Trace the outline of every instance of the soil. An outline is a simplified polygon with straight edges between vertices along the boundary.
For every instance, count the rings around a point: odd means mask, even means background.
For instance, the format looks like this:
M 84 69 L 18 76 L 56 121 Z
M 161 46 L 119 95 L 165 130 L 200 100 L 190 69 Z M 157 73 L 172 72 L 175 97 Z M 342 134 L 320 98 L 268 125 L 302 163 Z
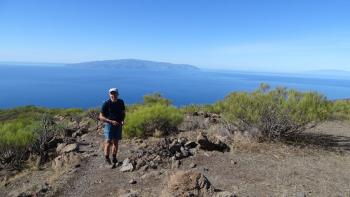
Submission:
M 230 152 L 224 152 L 199 150 L 196 155 L 182 159 L 178 168 L 172 168 L 171 163 L 160 166 L 156 169 L 152 169 L 145 171 L 139 170 L 131 172 L 120 172 L 120 166 L 114 169 L 105 165 L 102 150 L 103 136 L 95 132 L 90 132 L 82 138 L 79 152 L 84 156 L 80 166 L 59 174 L 51 169 L 49 165 L 40 170 L 36 169 L 27 170 L 3 181 L 0 187 L 0 196 L 17 196 L 24 192 L 28 193 L 40 191 L 37 196 L 82 196 L 86 197 L 107 196 L 122 196 L 123 194 L 143 196 L 161 196 L 164 189 L 168 184 L 169 175 L 178 170 L 195 170 L 205 175 L 217 191 L 228 191 L 240 196 L 350 196 L 350 123 L 342 121 L 328 121 L 308 130 L 302 135 L 285 143 L 277 142 L 268 142 L 260 143 L 241 137 L 235 138 L 234 143 L 230 145 Z M 119 147 L 118 160 L 122 161 L 130 156 L 144 143 L 152 144 L 160 139 L 154 138 L 149 138 L 140 143 L 135 140 L 122 140 Z M 176 137 L 186 137 L 194 140 L 199 131 L 180 132 Z

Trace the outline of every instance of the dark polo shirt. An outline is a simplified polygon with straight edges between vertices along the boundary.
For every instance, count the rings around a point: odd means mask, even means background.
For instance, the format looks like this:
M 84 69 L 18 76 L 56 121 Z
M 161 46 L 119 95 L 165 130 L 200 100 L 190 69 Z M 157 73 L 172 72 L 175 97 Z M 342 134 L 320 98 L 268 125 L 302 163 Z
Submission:
M 125 107 L 124 102 L 122 99 L 118 99 L 114 102 L 113 103 L 110 99 L 106 101 L 105 101 L 102 106 L 101 108 L 101 112 L 103 116 L 109 119 L 114 120 L 120 122 L 120 121 L 124 121 L 125 115 Z

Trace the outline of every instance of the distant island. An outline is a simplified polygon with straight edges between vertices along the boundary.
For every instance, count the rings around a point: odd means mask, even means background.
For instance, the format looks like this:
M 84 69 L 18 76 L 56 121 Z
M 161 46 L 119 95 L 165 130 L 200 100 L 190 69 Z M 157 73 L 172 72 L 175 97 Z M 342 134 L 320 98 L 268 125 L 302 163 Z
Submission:
M 146 60 L 132 59 L 120 59 L 118 60 L 112 60 L 94 61 L 78 63 L 71 64 L 67 64 L 67 66 L 83 68 L 94 68 L 115 69 L 123 69 L 144 70 L 165 70 L 192 71 L 199 70 L 199 68 L 192 65 L 184 64 L 176 64 L 164 62 L 159 62 Z

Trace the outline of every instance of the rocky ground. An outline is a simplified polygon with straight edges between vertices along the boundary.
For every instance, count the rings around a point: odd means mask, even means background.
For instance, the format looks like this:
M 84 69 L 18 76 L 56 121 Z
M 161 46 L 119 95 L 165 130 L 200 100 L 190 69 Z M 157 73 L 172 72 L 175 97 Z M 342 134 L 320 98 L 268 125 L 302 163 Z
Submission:
M 308 131 L 291 145 L 287 143 L 259 143 L 241 135 L 230 135 L 218 121 L 220 117 L 213 115 L 195 114 L 188 117 L 180 129 L 184 131 L 162 138 L 134 139 L 121 141 L 118 157 L 120 164 L 115 168 L 105 165 L 102 150 L 103 137 L 100 132 L 100 128 L 91 129 L 77 134 L 71 133 L 74 139 L 59 144 L 56 148 L 57 155 L 52 161 L 39 169 L 30 169 L 20 172 L 5 172 L 1 176 L 0 196 L 151 196 L 300 196 L 350 196 L 350 123 L 337 121 L 326 122 Z

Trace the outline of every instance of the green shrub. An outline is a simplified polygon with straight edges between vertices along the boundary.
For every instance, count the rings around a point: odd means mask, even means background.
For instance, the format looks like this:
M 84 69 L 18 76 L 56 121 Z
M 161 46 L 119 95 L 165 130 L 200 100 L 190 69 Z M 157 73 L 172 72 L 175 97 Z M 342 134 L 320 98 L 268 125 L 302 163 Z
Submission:
M 332 103 L 332 118 L 337 119 L 346 120 L 350 120 L 350 100 L 338 100 Z
M 28 119 L 15 119 L 17 120 L 12 120 L 7 122 L 1 123 L 0 124 L 0 148 L 4 146 L 10 145 L 14 145 L 19 147 L 23 147 L 26 146 L 34 141 L 35 137 L 35 132 L 34 132 L 38 126 L 38 122 Z
M 196 105 L 192 104 L 190 105 L 186 105 L 181 107 L 180 110 L 183 113 L 188 114 L 200 111 L 204 110 L 202 109 L 204 108 L 200 105 Z
M 271 139 L 290 136 L 303 131 L 309 123 L 321 121 L 326 119 L 329 117 L 330 107 L 329 103 L 324 96 L 314 92 L 299 92 L 293 89 L 277 88 L 270 91 L 268 86 L 262 85 L 259 89 L 251 93 L 243 92 L 234 92 L 227 96 L 220 104 L 226 118 L 238 126 L 242 130 L 248 130 L 252 128 L 256 128 L 260 131 L 263 138 Z
M 21 107 L 17 107 L 12 109 L 1 110 L 0 113 L 0 122 L 17 119 L 17 118 L 22 119 L 26 118 L 27 119 L 40 120 L 40 118 L 42 114 L 47 112 L 48 110 L 44 108 L 33 106 L 25 106 Z
M 138 137 L 150 136 L 154 134 L 158 130 L 159 131 L 166 133 L 176 130 L 176 127 L 183 121 L 183 116 L 181 112 L 177 109 L 175 107 L 157 103 L 158 104 L 139 106 L 131 112 L 128 112 L 125 122 L 126 122 L 123 133 L 128 137 L 133 137 L 137 136 Z
M 14 120 L 7 121 L 0 124 L 0 168 L 22 168 L 24 163 L 29 157 L 29 155 L 39 155 L 42 162 L 46 162 L 48 160 L 47 145 L 51 139 L 61 131 L 64 131 L 59 126 L 55 124 L 52 115 L 46 113 L 41 116 L 41 121 L 33 120 L 29 118 L 26 119 L 22 118 L 18 118 Z
M 137 110 L 144 105 L 140 104 L 133 104 L 131 105 L 127 105 L 126 108 L 127 113 L 131 113 Z
M 187 114 L 201 111 L 206 112 L 219 114 L 223 112 L 222 106 L 221 102 L 216 102 L 218 103 L 211 104 L 199 105 L 195 105 L 193 104 L 184 106 L 180 108 L 180 111 L 183 113 Z
M 160 93 L 152 93 L 154 94 L 145 95 L 143 99 L 144 100 L 143 104 L 148 105 L 156 104 L 160 104 L 167 105 L 168 106 L 172 104 L 171 100 L 167 99 L 163 97 L 162 96 Z
M 80 108 L 56 108 L 54 109 L 48 109 L 48 112 L 53 115 L 59 115 L 67 117 L 70 116 L 79 116 L 83 115 L 84 110 Z

